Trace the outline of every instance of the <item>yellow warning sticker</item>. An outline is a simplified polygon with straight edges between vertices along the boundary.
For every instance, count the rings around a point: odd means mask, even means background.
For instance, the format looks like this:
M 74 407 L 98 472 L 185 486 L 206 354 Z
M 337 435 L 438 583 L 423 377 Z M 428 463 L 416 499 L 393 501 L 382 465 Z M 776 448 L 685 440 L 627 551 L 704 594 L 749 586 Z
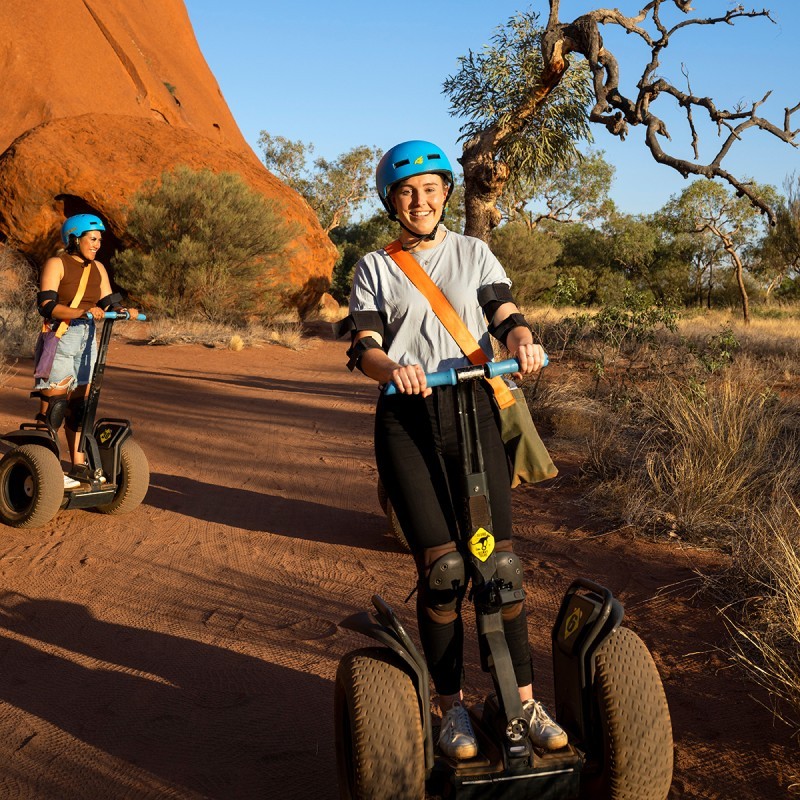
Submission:
M 111 428 L 106 428 L 101 431 L 98 437 L 101 443 L 106 443 L 110 439 L 112 432 Z
M 583 617 L 583 612 L 579 607 L 575 606 L 565 620 L 564 627 L 563 637 L 565 640 L 578 631 Z
M 494 550 L 495 541 L 493 535 L 481 526 L 473 535 L 468 543 L 470 552 L 477 558 L 482 561 L 486 561 Z

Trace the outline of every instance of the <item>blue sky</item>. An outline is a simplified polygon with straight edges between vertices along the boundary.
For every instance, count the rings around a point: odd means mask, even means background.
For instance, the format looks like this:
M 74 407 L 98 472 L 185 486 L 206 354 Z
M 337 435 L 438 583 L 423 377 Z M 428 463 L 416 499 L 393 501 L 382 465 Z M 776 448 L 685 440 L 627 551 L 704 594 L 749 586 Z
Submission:
M 260 130 L 315 144 L 315 154 L 332 158 L 359 144 L 373 145 L 383 149 L 406 139 L 421 138 L 437 141 L 455 162 L 462 148 L 457 143 L 461 122 L 451 116 L 441 83 L 458 69 L 457 58 L 488 43 L 494 29 L 519 10 L 531 8 L 547 18 L 547 0 L 519 4 L 505 0 L 408 0 L 404 3 L 375 0 L 306 0 L 294 3 L 269 0 L 185 0 L 199 45 L 246 140 L 257 153 Z M 737 20 L 736 25 L 696 26 L 677 33 L 663 56 L 660 73 L 684 90 L 681 64 L 688 68 L 693 93 L 713 97 L 722 108 L 759 99 L 772 88 L 772 97 L 761 107 L 761 114 L 782 128 L 784 108 L 800 102 L 796 57 L 800 25 L 800 2 L 792 0 L 758 0 L 771 10 L 777 25 L 761 18 Z M 630 213 L 652 213 L 688 184 L 675 171 L 655 163 L 645 146 L 642 129 L 633 129 L 623 143 L 598 126 L 594 126 L 595 148 L 602 149 L 617 171 L 611 193 L 621 210 Z M 760 131 L 750 130 L 723 163 L 732 173 L 781 187 L 786 175 L 800 171 L 800 151 Z M 637 37 L 625 36 L 606 26 L 603 39 L 621 61 L 623 90 L 631 93 L 649 52 Z M 666 120 L 673 141 L 661 143 L 671 153 L 691 159 L 685 116 L 676 115 L 666 97 L 653 111 Z M 616 7 L 627 14 L 639 9 L 643 0 L 586 1 L 562 0 L 561 21 L 571 20 L 594 7 Z M 694 16 L 718 16 L 738 4 L 728 0 L 696 0 Z M 705 158 L 720 144 L 714 129 L 704 129 Z M 686 17 L 664 11 L 667 21 Z M 800 129 L 800 110 L 793 121 Z

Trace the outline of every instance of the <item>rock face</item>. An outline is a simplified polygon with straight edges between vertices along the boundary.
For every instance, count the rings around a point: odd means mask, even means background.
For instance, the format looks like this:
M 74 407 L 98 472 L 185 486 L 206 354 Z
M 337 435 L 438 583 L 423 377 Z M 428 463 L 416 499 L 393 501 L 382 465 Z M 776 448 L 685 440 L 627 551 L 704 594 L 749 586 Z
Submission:
M 108 224 L 106 259 L 124 233 L 124 208 L 132 194 L 145 182 L 182 163 L 194 168 L 239 172 L 249 185 L 280 206 L 288 220 L 300 224 L 302 231 L 290 248 L 287 278 L 307 304 L 327 286 L 336 252 L 305 201 L 266 170 L 242 136 L 199 49 L 182 0 L 41 0 L 34 2 L 0 4 L 0 40 L 6 44 L 0 56 L 0 78 L 5 98 L 0 123 L 0 238 L 37 260 L 48 257 L 59 243 L 58 230 L 66 215 L 87 212 L 98 213 Z

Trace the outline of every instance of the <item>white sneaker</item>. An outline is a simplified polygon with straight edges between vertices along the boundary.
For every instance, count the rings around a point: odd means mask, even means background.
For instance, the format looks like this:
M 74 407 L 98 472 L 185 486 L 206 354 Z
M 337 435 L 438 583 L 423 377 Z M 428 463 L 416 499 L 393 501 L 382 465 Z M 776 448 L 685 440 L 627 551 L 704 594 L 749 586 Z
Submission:
M 81 485 L 80 481 L 76 480 L 72 478 L 68 475 L 64 473 L 64 489 L 69 490 L 77 488 Z
M 532 699 L 523 703 L 523 712 L 529 717 L 530 723 L 529 736 L 534 745 L 546 750 L 555 750 L 565 747 L 568 741 L 567 734 L 549 715 L 542 704 Z
M 478 751 L 477 740 L 467 710 L 459 701 L 455 701 L 451 707 L 443 716 L 438 745 L 443 754 L 452 759 L 461 760 L 475 757 Z

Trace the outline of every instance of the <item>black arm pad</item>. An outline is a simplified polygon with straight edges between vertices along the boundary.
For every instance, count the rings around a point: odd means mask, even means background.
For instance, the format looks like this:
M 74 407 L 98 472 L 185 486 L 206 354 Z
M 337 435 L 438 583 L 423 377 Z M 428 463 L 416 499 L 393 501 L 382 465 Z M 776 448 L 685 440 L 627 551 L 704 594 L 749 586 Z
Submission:
M 110 308 L 115 310 L 122 307 L 121 303 L 123 299 L 119 293 L 112 293 L 99 299 L 97 303 L 98 307 L 104 310 L 108 310 Z
M 482 309 L 487 320 L 491 321 L 498 308 L 505 303 L 514 301 L 510 288 L 506 283 L 494 283 L 480 288 L 478 292 L 478 301 Z
M 347 365 L 348 369 L 352 372 L 356 367 L 363 372 L 361 365 L 361 361 L 367 350 L 377 348 L 382 349 L 381 345 L 371 336 L 365 336 L 358 340 L 348 349 L 347 354 L 349 358 Z
M 383 337 L 385 329 L 384 317 L 380 312 L 372 310 L 373 311 L 355 311 L 337 323 L 333 323 L 333 330 L 335 338 L 340 338 L 344 336 L 348 333 L 354 334 L 356 332 L 363 330 L 375 331 Z
M 51 318 L 53 310 L 58 303 L 58 295 L 57 291 L 49 290 L 47 291 L 40 291 L 37 295 L 37 307 L 40 315 L 46 319 Z
M 524 315 L 520 313 L 513 313 L 506 318 L 496 326 L 490 325 L 488 329 L 491 334 L 500 341 L 505 346 L 508 335 L 513 328 L 521 326 L 531 330 L 530 326 L 525 319 Z

